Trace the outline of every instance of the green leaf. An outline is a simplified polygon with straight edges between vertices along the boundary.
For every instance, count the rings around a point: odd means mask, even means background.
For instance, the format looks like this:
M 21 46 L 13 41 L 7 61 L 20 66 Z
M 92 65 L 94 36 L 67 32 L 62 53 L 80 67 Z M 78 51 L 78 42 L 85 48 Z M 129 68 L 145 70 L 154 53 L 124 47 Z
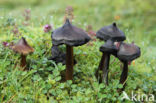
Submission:
M 59 76 L 54 79 L 57 81 L 61 80 L 61 76 Z
M 118 88 L 122 89 L 120 88 L 123 88 L 123 86 L 124 85 L 120 84 L 119 83 Z

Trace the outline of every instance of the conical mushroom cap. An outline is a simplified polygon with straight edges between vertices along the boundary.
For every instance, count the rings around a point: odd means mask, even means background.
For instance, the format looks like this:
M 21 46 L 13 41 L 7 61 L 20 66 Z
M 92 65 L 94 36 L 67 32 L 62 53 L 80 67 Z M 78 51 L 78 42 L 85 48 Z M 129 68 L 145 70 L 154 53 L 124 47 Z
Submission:
M 52 36 L 52 41 L 54 45 L 58 45 L 65 44 L 71 46 L 78 46 L 82 45 L 86 43 L 90 40 L 90 38 L 87 33 L 83 30 L 74 26 L 70 23 L 69 19 L 66 19 L 66 20 L 65 24 L 61 27 L 57 29 L 53 32 L 51 38 Z
M 113 53 L 117 52 L 117 48 L 116 47 L 113 43 L 113 41 L 109 40 L 105 43 L 105 44 L 100 47 L 100 51 L 102 52 Z
M 30 53 L 34 52 L 34 49 L 31 47 L 29 45 L 23 36 L 16 44 L 12 47 L 13 51 L 17 52 L 21 54 L 26 55 Z
M 122 61 L 131 61 L 139 57 L 141 53 L 140 50 L 141 49 L 137 46 L 133 44 L 122 43 L 119 48 L 119 50 L 117 54 L 117 57 Z
M 110 39 L 111 39 L 115 41 L 124 41 L 126 38 L 124 33 L 117 27 L 116 23 L 114 23 L 108 26 L 106 26 L 97 31 L 96 36 L 98 38 L 102 40 L 106 41 Z

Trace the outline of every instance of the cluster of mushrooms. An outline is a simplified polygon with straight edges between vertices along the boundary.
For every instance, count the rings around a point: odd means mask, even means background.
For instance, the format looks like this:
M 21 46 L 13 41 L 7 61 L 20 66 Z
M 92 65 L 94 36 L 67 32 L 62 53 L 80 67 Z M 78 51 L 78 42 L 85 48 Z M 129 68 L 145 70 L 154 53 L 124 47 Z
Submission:
M 103 54 L 98 68 L 96 72 L 96 76 L 99 82 L 99 83 L 104 82 L 107 86 L 108 84 L 108 78 L 109 66 L 110 56 L 112 55 L 119 59 L 124 64 L 122 73 L 120 79 L 120 83 L 124 85 L 128 75 L 128 62 L 132 61 L 140 56 L 140 48 L 134 44 L 130 44 L 122 42 L 126 39 L 126 38 L 123 32 L 117 27 L 116 22 L 112 24 L 104 27 L 97 31 L 96 36 L 96 37 L 105 42 L 105 44 L 100 47 L 100 50 Z M 65 75 L 66 80 L 72 80 L 73 78 L 73 67 L 76 62 L 74 58 L 73 51 L 73 47 L 80 46 L 90 41 L 91 39 L 85 31 L 71 24 L 71 23 L 68 18 L 67 18 L 64 25 L 62 27 L 58 28 L 52 32 L 51 39 L 52 37 L 52 47 L 51 52 L 52 50 L 52 57 L 49 59 L 59 63 L 66 64 L 66 77 Z M 34 50 L 33 48 L 29 46 L 25 39 L 22 37 L 17 44 L 16 44 L 11 48 L 15 51 L 21 54 L 21 65 L 25 70 L 26 68 L 26 55 L 35 51 Z M 58 47 L 63 44 L 67 45 L 66 46 L 66 53 L 61 52 Z
M 108 85 L 108 77 L 109 67 L 110 55 L 112 55 L 119 59 L 123 64 L 124 64 L 122 73 L 120 79 L 120 83 L 124 85 L 127 79 L 128 73 L 128 62 L 130 62 L 139 57 L 141 52 L 140 53 L 140 48 L 137 46 L 133 44 L 135 43 L 130 44 L 122 42 L 126 39 L 126 38 L 124 33 L 117 27 L 116 23 L 113 23 L 113 24 L 106 26 L 97 31 L 96 36 L 98 38 L 106 42 L 105 43 L 105 44 L 100 47 L 100 50 L 103 54 L 97 71 L 96 72 L 96 76 L 99 80 L 100 83 L 103 82 L 107 85 Z M 102 73 L 99 72 L 102 71 Z
M 140 48 L 132 43 L 132 44 L 125 43 L 123 42 L 126 38 L 123 32 L 117 27 L 116 23 L 114 23 L 112 24 L 104 27 L 97 31 L 96 36 L 98 38 L 101 40 L 105 41 L 105 44 L 100 47 L 100 50 L 103 54 L 98 68 L 96 72 L 96 76 L 98 79 L 100 84 L 102 81 L 108 85 L 108 77 L 109 67 L 110 55 L 112 55 L 116 57 L 121 61 L 122 61 L 124 65 L 122 75 L 121 73 L 120 83 L 124 84 L 127 78 L 128 72 L 128 62 L 132 61 L 140 56 Z M 64 64 L 66 64 L 66 80 L 72 80 L 73 78 L 73 67 L 75 63 L 74 61 L 73 51 L 73 47 L 75 46 L 79 46 L 85 44 L 91 39 L 85 31 L 75 26 L 70 23 L 69 19 L 66 19 L 66 20 L 65 24 L 61 27 L 53 31 L 51 36 L 52 40 L 52 45 L 53 43 L 52 50 L 52 55 L 51 60 L 53 60 L 57 63 L 60 62 Z M 66 54 L 60 51 L 58 47 L 60 45 L 61 45 L 64 44 L 66 45 Z M 119 45 L 118 46 L 114 44 L 116 43 Z M 104 73 L 100 73 L 101 70 Z

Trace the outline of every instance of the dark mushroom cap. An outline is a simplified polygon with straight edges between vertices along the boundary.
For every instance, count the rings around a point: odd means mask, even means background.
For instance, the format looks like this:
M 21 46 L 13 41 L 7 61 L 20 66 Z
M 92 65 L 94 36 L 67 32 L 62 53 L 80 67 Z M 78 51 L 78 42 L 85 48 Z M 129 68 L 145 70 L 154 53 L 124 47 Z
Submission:
M 117 57 L 122 61 L 131 61 L 139 57 L 141 53 L 140 50 L 141 49 L 137 46 L 133 44 L 123 43 L 122 43 L 119 48 L 119 50 L 117 54 Z
M 57 29 L 52 33 L 51 38 L 52 36 L 52 41 L 54 45 L 58 45 L 65 44 L 71 46 L 78 46 L 82 45 L 86 43 L 91 39 L 85 31 L 81 29 L 76 27 L 77 26 L 73 26 L 70 22 L 69 19 L 66 19 L 66 20 L 65 24 L 61 27 Z
M 114 53 L 113 54 L 118 51 L 117 50 L 117 49 L 115 45 L 114 45 L 112 40 L 108 40 L 105 44 L 100 47 L 100 51 L 103 52 L 112 53 L 110 54 Z
M 114 41 L 124 41 L 126 38 L 124 33 L 117 27 L 116 23 L 114 23 L 108 26 L 106 26 L 97 31 L 96 36 L 98 38 L 102 40 L 106 41 L 110 39 L 112 39 Z
M 26 55 L 30 53 L 34 52 L 34 49 L 31 47 L 29 45 L 23 36 L 16 44 L 12 47 L 13 51 L 17 52 L 21 54 Z

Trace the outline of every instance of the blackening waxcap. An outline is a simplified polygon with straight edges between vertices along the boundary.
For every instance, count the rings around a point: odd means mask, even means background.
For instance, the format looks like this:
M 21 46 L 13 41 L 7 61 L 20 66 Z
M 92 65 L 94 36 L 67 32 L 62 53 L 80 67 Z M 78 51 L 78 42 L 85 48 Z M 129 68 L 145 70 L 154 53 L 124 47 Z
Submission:
M 122 61 L 131 61 L 139 57 L 141 53 L 140 50 L 140 48 L 134 44 L 133 43 L 131 44 L 126 43 L 122 43 L 119 48 L 119 50 L 117 54 L 117 57 Z
M 75 26 L 70 23 L 69 19 L 66 19 L 66 20 L 65 24 L 61 27 L 57 29 L 53 32 L 51 38 L 52 36 L 52 42 L 54 45 L 58 45 L 65 44 L 71 46 L 78 46 L 82 45 L 86 43 L 91 39 L 85 31 Z
M 123 34 L 123 30 L 122 32 L 117 26 L 116 23 L 113 23 L 113 24 L 106 26 L 105 26 L 99 30 L 97 31 L 96 36 L 98 38 L 102 40 L 106 41 L 110 39 L 112 39 L 114 41 L 124 41 L 126 38 L 124 32 Z
M 108 40 L 105 44 L 100 47 L 100 51 L 102 52 L 113 53 L 113 55 L 116 51 L 117 53 L 117 49 L 112 40 Z

